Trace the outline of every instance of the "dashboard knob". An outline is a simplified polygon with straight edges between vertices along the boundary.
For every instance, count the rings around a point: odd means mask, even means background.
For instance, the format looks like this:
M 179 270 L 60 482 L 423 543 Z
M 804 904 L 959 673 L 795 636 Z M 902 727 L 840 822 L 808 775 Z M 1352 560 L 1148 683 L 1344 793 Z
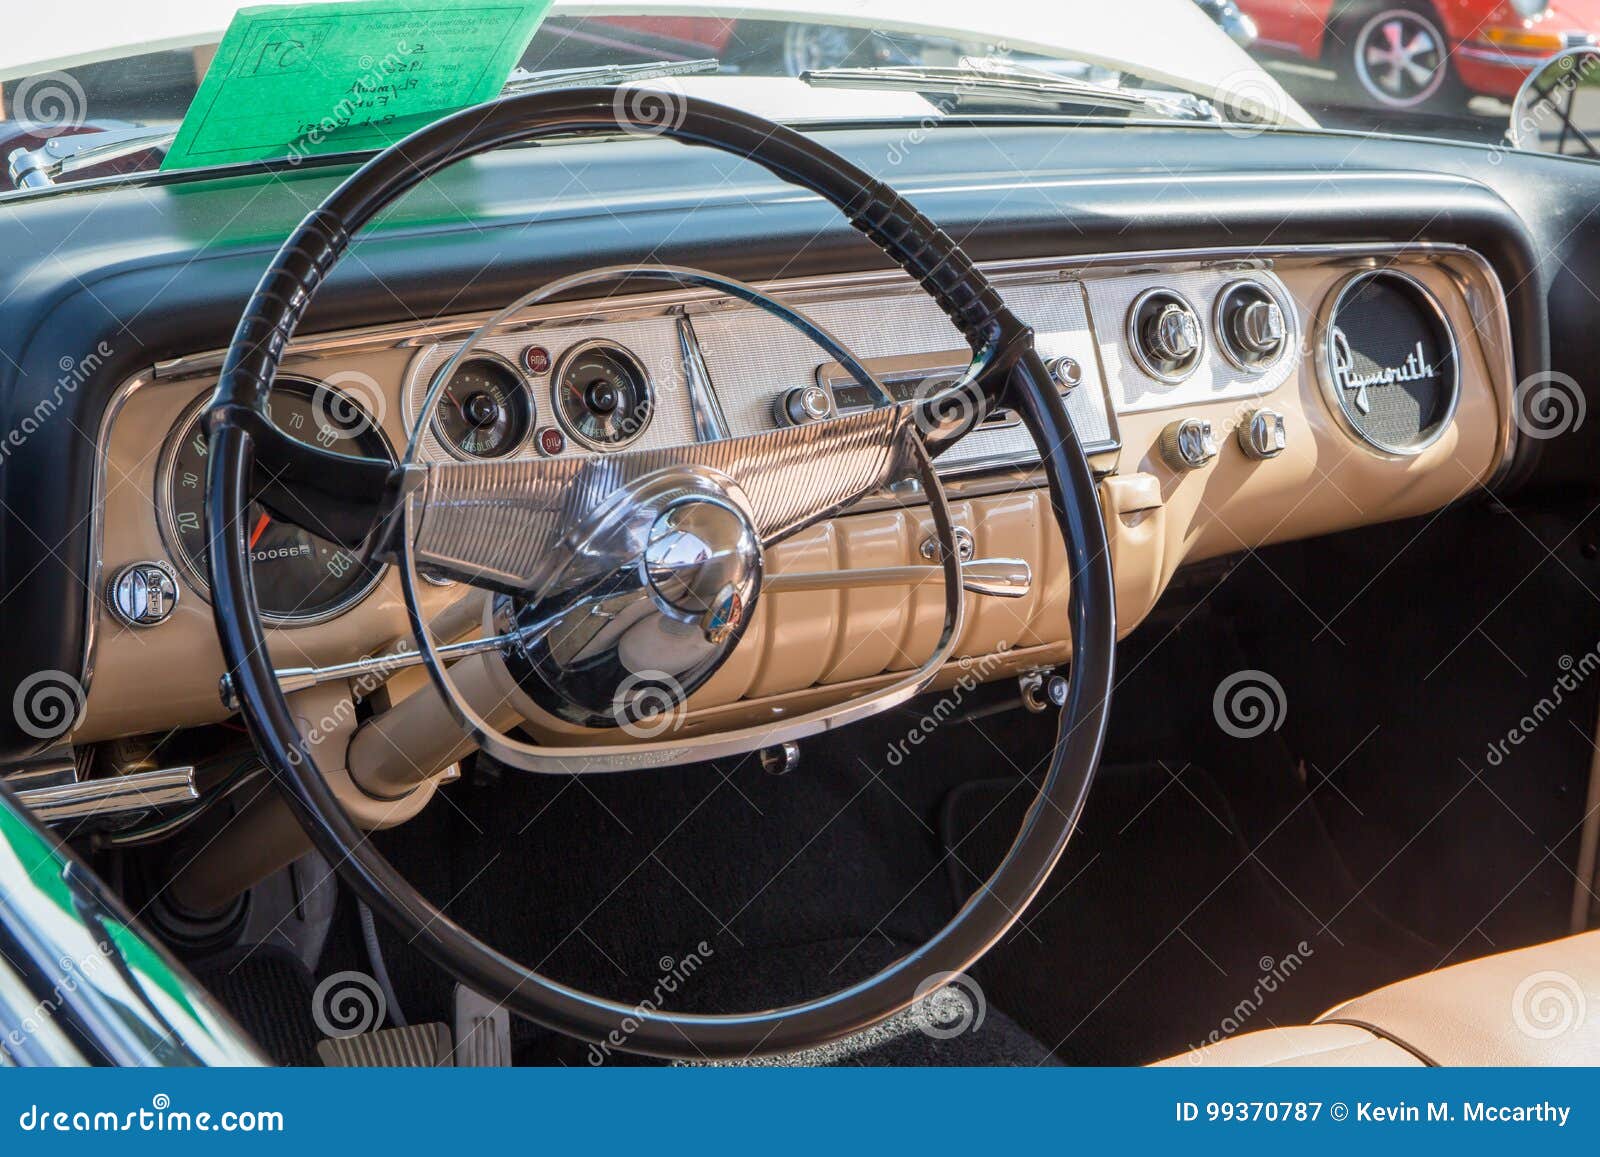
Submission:
M 112 615 L 128 627 L 146 627 L 156 625 L 166 620 L 178 603 L 179 593 L 175 572 L 165 562 L 143 561 L 125 565 L 114 574 L 107 587 L 106 600 Z
M 1273 458 L 1282 453 L 1286 446 L 1286 433 L 1285 420 L 1282 414 L 1272 409 L 1263 408 L 1251 411 L 1237 427 L 1236 436 L 1243 451 L 1248 457 L 1258 460 Z
M 1286 327 L 1282 311 L 1275 302 L 1268 300 L 1255 300 L 1246 304 L 1235 313 L 1233 337 L 1240 348 L 1254 355 L 1269 355 L 1275 352 L 1286 338 Z
M 833 406 L 828 392 L 818 385 L 812 384 L 791 388 L 778 399 L 774 407 L 775 417 L 780 425 L 801 425 L 825 419 L 832 416 Z
M 1198 352 L 1201 342 L 1200 324 L 1193 311 L 1178 303 L 1170 303 L 1161 307 L 1152 320 L 1147 331 L 1147 343 L 1152 354 L 1163 361 L 1186 362 Z
M 1082 367 L 1077 360 L 1069 356 L 1061 356 L 1052 360 L 1049 365 L 1049 370 L 1059 389 L 1064 391 L 1076 388 L 1082 382 Z
M 1162 457 L 1171 468 L 1180 472 L 1200 469 L 1216 457 L 1217 451 L 1211 424 L 1207 419 L 1187 418 L 1172 423 L 1163 430 L 1159 442 L 1159 449 Z

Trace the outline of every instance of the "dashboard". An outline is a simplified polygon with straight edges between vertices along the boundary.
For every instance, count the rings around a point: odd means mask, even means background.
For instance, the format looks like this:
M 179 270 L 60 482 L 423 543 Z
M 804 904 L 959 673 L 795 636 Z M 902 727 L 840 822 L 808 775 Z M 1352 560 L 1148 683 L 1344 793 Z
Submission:
M 1514 452 L 1512 335 L 1503 287 L 1488 260 L 1466 246 L 1358 244 L 1063 257 L 994 263 L 986 270 L 1035 337 L 1100 481 L 1124 635 L 1138 626 L 1183 563 L 1436 509 L 1492 481 Z M 605 456 L 824 420 L 867 404 L 862 387 L 806 335 L 729 296 L 697 287 L 532 306 L 499 325 L 451 371 L 420 437 L 426 460 Z M 88 697 L 76 741 L 220 721 L 232 713 L 217 690 L 223 670 L 207 603 L 200 490 L 206 444 L 194 425 L 222 358 L 215 349 L 160 362 L 120 384 L 101 426 Z M 734 656 L 689 703 L 685 732 L 754 722 L 858 693 L 922 662 L 942 624 L 940 591 L 901 588 L 779 592 L 764 600 Z M 973 557 L 1025 560 L 1033 582 L 1017 600 L 968 595 L 964 629 L 946 683 L 978 669 L 986 680 L 1059 663 L 1070 656 L 1065 564 L 1030 438 L 1015 415 L 999 410 L 936 464 Z M 288 430 L 337 451 L 393 455 L 417 427 L 426 397 L 484 314 L 323 333 L 294 343 L 274 395 L 274 417 Z M 261 511 L 252 513 L 252 560 L 275 661 L 281 669 L 318 670 L 392 651 L 408 633 L 397 577 Z M 958 378 L 970 357 L 934 303 L 897 273 L 783 279 L 763 287 L 826 328 L 899 398 L 932 396 Z M 896 486 L 771 551 L 773 573 L 911 565 L 928 560 L 933 530 L 923 494 L 912 484 Z M 480 610 L 442 582 L 425 590 L 426 609 L 465 638 L 484 629 Z M 616 741 L 523 705 L 533 736 L 570 743 Z M 415 670 L 383 689 L 386 708 L 424 688 Z
M 1575 279 L 1600 238 L 1582 206 L 1600 198 L 1600 178 L 1575 164 L 1552 186 L 1548 159 L 1509 155 L 1487 168 L 1477 148 L 1293 133 L 1236 139 L 1177 128 L 1075 128 L 1017 123 L 944 128 L 882 173 L 977 257 L 1040 340 L 1098 477 L 1115 568 L 1120 633 L 1136 630 L 1181 566 L 1207 558 L 1431 511 L 1486 489 L 1570 484 L 1590 471 L 1590 432 L 1552 442 L 1518 433 L 1517 385 L 1558 369 L 1586 381 L 1596 336 Z M 0 272 L 7 435 L 0 449 L 1 554 L 13 655 L 5 695 L 49 669 L 80 689 L 69 739 L 81 743 L 227 720 L 196 517 L 194 414 L 209 392 L 243 301 L 281 238 L 342 176 L 311 166 L 265 182 L 222 179 L 75 191 L 9 203 L 0 230 L 15 267 Z M 951 326 L 825 206 L 716 153 L 638 140 L 507 151 L 441 174 L 366 235 L 318 298 L 274 396 L 339 448 L 399 454 L 434 374 L 480 321 L 533 286 L 601 265 L 641 259 L 705 268 L 767 288 L 823 322 L 897 394 L 935 389 L 967 360 Z M 597 457 L 707 437 L 708 421 L 738 435 L 860 404 L 837 361 L 776 321 L 704 289 L 622 294 L 602 287 L 519 314 L 445 393 L 442 415 L 424 431 L 424 457 Z M 732 658 L 691 701 L 690 729 L 798 710 L 871 686 L 918 662 L 939 630 L 939 599 L 887 588 L 774 593 Z M 1001 413 L 938 463 L 945 488 L 977 558 L 1026 559 L 1033 579 L 1023 599 L 971 597 L 950 683 L 977 666 L 984 679 L 1058 663 L 1069 656 L 1064 564 L 1025 432 Z M 408 634 L 396 576 L 269 520 L 255 546 L 276 666 L 321 669 L 383 652 Z M 781 545 L 771 561 L 778 572 L 924 563 L 925 497 L 902 485 Z M 428 686 L 420 671 L 403 670 L 360 704 L 364 732 Z M 893 128 L 826 132 L 829 145 L 880 171 Z M 469 637 L 480 623 L 457 589 L 429 585 L 427 607 Z M 0 719 L 6 750 L 18 758 L 56 742 Z M 307 712 L 338 711 L 343 682 L 297 695 Z M 534 717 L 533 734 L 589 742 L 564 720 Z M 117 600 L 160 620 L 131 626 Z

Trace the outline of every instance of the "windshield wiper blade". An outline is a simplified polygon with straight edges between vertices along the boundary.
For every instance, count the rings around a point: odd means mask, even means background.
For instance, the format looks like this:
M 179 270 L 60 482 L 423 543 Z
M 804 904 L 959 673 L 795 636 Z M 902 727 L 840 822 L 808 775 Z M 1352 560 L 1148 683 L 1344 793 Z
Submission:
M 164 154 L 176 137 L 177 127 L 135 126 L 53 137 L 34 149 L 15 149 L 8 157 L 9 172 L 14 188 L 31 189 L 53 186 L 59 179 L 86 168 L 110 162 L 148 150 Z M 534 72 L 515 68 L 500 92 L 504 96 L 590 85 L 618 84 L 717 71 L 721 62 L 714 58 L 554 69 Z
M 903 65 L 859 68 L 843 67 L 803 71 L 799 78 L 811 86 L 917 92 L 980 101 L 1002 101 L 1053 106 L 1070 105 L 1135 112 L 1153 112 L 1175 119 L 1217 121 L 1224 119 L 1211 103 L 1187 93 L 1123 88 L 1060 76 L 1040 70 L 963 59 L 960 67 Z
M 720 61 L 714 57 L 675 61 L 655 61 L 632 64 L 587 66 L 531 72 L 517 67 L 511 73 L 500 95 L 508 95 L 590 85 L 616 84 L 694 74 L 713 73 L 719 69 Z

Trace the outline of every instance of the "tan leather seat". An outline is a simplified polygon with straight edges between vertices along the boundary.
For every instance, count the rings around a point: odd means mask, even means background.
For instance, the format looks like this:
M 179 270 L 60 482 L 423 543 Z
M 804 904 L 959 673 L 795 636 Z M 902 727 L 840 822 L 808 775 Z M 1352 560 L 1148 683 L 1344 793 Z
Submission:
M 1165 1061 L 1161 1065 L 1244 1066 L 1477 1066 L 1600 1065 L 1600 930 L 1476 960 L 1401 981 L 1335 1007 L 1308 1026 L 1270 1029 L 1229 1038 Z

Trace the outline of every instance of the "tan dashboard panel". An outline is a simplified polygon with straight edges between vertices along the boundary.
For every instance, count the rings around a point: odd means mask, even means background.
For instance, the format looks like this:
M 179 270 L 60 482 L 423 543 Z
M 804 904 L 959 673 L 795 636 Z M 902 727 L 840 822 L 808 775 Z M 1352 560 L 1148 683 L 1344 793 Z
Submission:
M 1095 455 L 1117 587 L 1120 635 L 1137 627 L 1181 565 L 1224 554 L 1438 510 L 1482 485 L 1504 461 L 1515 432 L 1509 420 L 1513 384 L 1504 296 L 1488 267 L 1466 251 L 1419 247 L 1397 254 L 1291 252 L 1272 258 L 1228 258 L 1258 276 L 1269 270 L 1292 304 L 1293 361 L 1254 385 L 1237 375 L 1216 377 L 1218 398 L 1197 387 L 1178 390 L 1161 406 L 1143 392 L 1137 406 L 1113 406 L 1108 422 L 1116 443 Z M 690 701 L 689 730 L 754 722 L 863 688 L 919 665 L 934 649 L 942 625 L 943 587 L 932 581 L 920 587 L 786 593 L 762 598 L 745 637 L 726 664 Z M 1461 400 L 1443 436 L 1413 457 L 1382 455 L 1352 438 L 1336 417 L 1318 374 L 1314 349 L 1321 336 L 1322 312 L 1344 277 L 1391 261 L 1405 269 L 1436 297 L 1456 333 Z M 1037 473 L 1011 469 L 950 480 L 953 520 L 972 531 L 976 556 L 1026 558 L 1035 576 L 1030 594 L 1016 601 L 969 595 L 957 653 L 986 677 L 1065 657 L 1069 646 L 1066 556 Z M 187 585 L 171 620 L 145 631 L 121 627 L 94 599 L 94 671 L 80 741 L 222 720 L 227 714 L 216 693 L 222 666 L 208 604 Z M 198 374 L 128 388 L 106 434 L 98 584 L 123 562 L 168 558 L 156 511 L 156 465 L 172 424 L 209 382 Z M 768 553 L 773 572 L 925 564 L 920 545 L 932 533 L 928 509 L 911 499 L 885 499 L 802 533 Z M 398 584 L 391 574 L 355 609 L 318 626 L 270 631 L 274 657 L 281 665 L 330 664 L 371 654 L 407 632 Z M 386 333 L 342 351 L 336 338 L 319 338 L 291 367 L 307 377 L 356 372 L 381 385 L 382 424 L 392 443 L 400 444 L 420 347 Z M 1210 464 L 1194 471 L 1175 471 L 1160 454 L 1162 430 L 1181 417 L 1211 421 L 1220 453 Z M 1283 414 L 1288 440 L 1282 455 L 1258 461 L 1245 456 L 1233 435 L 1252 411 L 1265 405 Z M 996 272 L 1003 294 L 1010 275 L 1082 296 L 1079 281 L 1099 277 L 1101 260 Z M 1062 324 L 1091 324 L 1103 354 L 1120 365 L 1121 328 L 1095 312 L 1109 298 L 1090 292 L 1091 310 L 1062 306 Z M 1187 291 L 1216 284 L 1215 259 L 1187 254 L 1170 262 L 1191 272 Z M 1161 256 L 1144 255 L 1109 268 L 1159 284 L 1166 275 Z M 460 590 L 430 589 L 430 613 L 450 605 Z M 1080 389 L 1104 389 L 1105 369 L 1095 366 Z M 570 729 L 547 721 L 535 734 L 574 738 Z M 1082 339 L 1064 330 L 1057 339 L 1082 355 Z M 861 284 L 901 286 L 873 275 Z M 1005 652 L 1004 661 L 972 663 Z

